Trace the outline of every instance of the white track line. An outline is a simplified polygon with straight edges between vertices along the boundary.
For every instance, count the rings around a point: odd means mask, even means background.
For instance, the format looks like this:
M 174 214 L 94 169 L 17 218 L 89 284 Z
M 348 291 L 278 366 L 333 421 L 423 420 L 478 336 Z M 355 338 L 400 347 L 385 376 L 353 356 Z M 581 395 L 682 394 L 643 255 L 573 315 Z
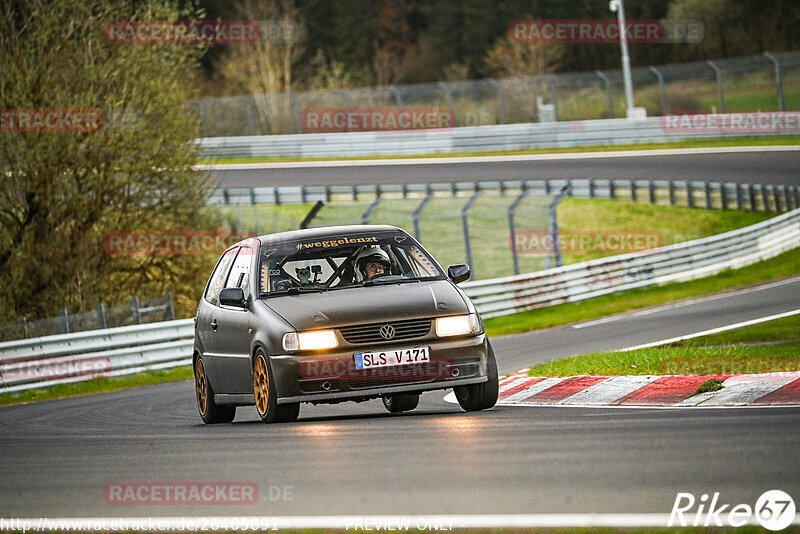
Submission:
M 566 398 L 556 403 L 563 405 L 607 405 L 643 387 L 660 378 L 660 376 L 646 375 L 631 375 L 629 376 L 615 376 L 597 383 Z
M 574 329 L 578 329 L 625 319 L 632 317 L 637 317 L 651 314 L 704 302 L 752 293 L 784 285 L 800 282 L 800 277 L 794 277 L 789 279 L 783 280 L 750 288 L 732 291 L 705 297 L 687 300 L 630 313 L 625 313 L 596 320 L 588 321 L 570 326 Z
M 571 377 L 548 377 L 523 391 L 518 392 L 504 399 L 498 401 L 498 404 L 514 403 L 539 393 L 549 388 L 562 382 Z
M 791 311 L 769 316 L 746 321 L 686 335 L 621 349 L 619 349 L 615 352 L 623 352 L 659 346 L 680 341 L 708 335 L 743 327 L 751 325 L 800 314 L 800 309 L 796 309 Z
M 746 405 L 800 378 L 800 372 L 787 372 L 783 373 L 770 373 L 759 375 L 734 376 L 724 381 L 723 389 L 705 394 L 693 396 L 675 405 L 678 406 L 741 406 Z
M 596 152 L 541 154 L 529 154 L 494 156 L 445 157 L 419 158 L 306 161 L 272 162 L 228 164 L 206 164 L 193 166 L 194 170 L 247 170 L 293 168 L 315 168 L 338 167 L 453 164 L 536 161 L 575 160 L 580 159 L 605 159 L 612 158 L 706 154 L 752 152 L 800 151 L 800 145 L 780 145 L 774 146 L 710 147 L 704 148 L 670 149 L 636 150 Z

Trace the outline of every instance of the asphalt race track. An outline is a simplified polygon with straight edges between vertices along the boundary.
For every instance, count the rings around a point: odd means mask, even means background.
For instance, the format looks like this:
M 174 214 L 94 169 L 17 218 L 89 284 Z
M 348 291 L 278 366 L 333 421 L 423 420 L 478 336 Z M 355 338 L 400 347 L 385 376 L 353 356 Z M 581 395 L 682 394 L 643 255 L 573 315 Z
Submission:
M 303 185 L 346 185 L 452 182 L 596 178 L 594 179 L 631 179 L 717 181 L 781 185 L 800 184 L 800 151 L 795 146 L 783 151 L 772 147 L 751 147 L 745 152 L 745 148 L 711 149 L 705 153 L 677 150 L 644 155 L 639 151 L 620 153 L 604 153 L 537 155 L 530 160 L 506 160 L 488 157 L 480 161 L 470 158 L 460 158 L 464 163 L 433 162 L 421 160 L 409 165 L 407 160 L 370 164 L 361 161 L 357 167 L 341 162 L 271 164 L 256 168 L 211 171 L 212 177 L 222 187 L 234 188 Z
M 297 423 L 263 425 L 252 407 L 241 408 L 233 425 L 203 426 L 196 411 L 191 380 L 96 395 L 0 408 L 0 517 L 56 517 L 217 515 L 468 514 L 630 512 L 669 513 L 678 492 L 720 494 L 720 503 L 753 505 L 762 492 L 776 488 L 800 496 L 800 407 L 655 409 L 635 408 L 497 407 L 485 412 L 466 414 L 456 405 L 443 402 L 441 392 L 423 394 L 419 409 L 404 415 L 388 415 L 379 401 L 315 407 L 303 404 Z M 494 340 L 502 372 L 510 372 L 540 360 L 595 350 L 625 347 L 796 309 L 800 300 L 800 278 L 763 287 L 604 319 L 578 328 L 566 327 Z M 244 481 L 258 485 L 258 503 L 235 506 L 114 505 L 106 503 L 105 487 L 119 482 Z

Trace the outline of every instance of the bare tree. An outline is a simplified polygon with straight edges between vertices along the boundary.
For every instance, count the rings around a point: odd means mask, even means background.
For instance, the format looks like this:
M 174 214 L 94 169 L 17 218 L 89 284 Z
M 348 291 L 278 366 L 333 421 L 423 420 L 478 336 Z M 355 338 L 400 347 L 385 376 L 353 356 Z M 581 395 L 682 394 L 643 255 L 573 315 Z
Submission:
M 282 124 L 291 124 L 292 119 L 285 94 L 291 92 L 293 87 L 293 76 L 297 61 L 303 51 L 302 45 L 303 31 L 296 8 L 291 0 L 260 2 L 252 0 L 244 0 L 237 6 L 238 16 L 245 19 L 259 22 L 259 39 L 255 42 L 233 46 L 220 62 L 219 69 L 223 80 L 228 84 L 231 92 L 253 95 L 264 133 L 282 133 Z
M 528 76 L 553 72 L 558 69 L 563 53 L 563 49 L 560 45 L 551 43 L 528 43 L 511 41 L 507 36 L 497 40 L 487 54 L 485 61 L 487 69 L 493 77 L 505 77 Z

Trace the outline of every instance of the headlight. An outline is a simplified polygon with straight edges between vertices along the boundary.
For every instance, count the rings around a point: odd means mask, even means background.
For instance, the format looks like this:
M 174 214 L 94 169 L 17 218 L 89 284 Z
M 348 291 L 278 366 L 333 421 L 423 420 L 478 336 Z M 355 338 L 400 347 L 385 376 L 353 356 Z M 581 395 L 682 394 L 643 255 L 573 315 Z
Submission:
M 480 324 L 476 314 L 445 317 L 436 318 L 436 334 L 440 337 L 444 337 L 460 335 L 474 334 L 480 332 Z
M 285 334 L 282 341 L 283 349 L 287 351 L 306 350 L 321 350 L 335 348 L 339 345 L 334 330 L 322 330 L 315 331 Z

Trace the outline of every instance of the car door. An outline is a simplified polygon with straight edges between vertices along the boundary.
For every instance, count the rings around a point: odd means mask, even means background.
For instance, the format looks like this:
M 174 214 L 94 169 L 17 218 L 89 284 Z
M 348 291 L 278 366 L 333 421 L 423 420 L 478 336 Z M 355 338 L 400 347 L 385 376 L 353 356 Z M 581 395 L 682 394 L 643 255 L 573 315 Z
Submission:
M 219 352 L 216 317 L 216 312 L 219 302 L 219 294 L 225 283 L 239 248 L 235 248 L 225 252 L 219 260 L 210 278 L 204 295 L 199 304 L 196 319 L 196 329 L 202 352 L 205 368 L 213 389 L 219 393 L 221 385 L 218 374 L 215 370 L 216 356 Z
M 218 303 L 213 318 L 216 323 L 215 358 L 215 370 L 220 380 L 224 392 L 231 394 L 253 393 L 252 378 L 250 366 L 250 351 L 251 345 L 250 320 L 251 314 L 247 308 L 222 305 Z M 222 288 L 242 288 L 249 306 L 254 301 L 251 297 L 250 276 L 254 250 L 249 246 L 243 246 L 239 249 Z

